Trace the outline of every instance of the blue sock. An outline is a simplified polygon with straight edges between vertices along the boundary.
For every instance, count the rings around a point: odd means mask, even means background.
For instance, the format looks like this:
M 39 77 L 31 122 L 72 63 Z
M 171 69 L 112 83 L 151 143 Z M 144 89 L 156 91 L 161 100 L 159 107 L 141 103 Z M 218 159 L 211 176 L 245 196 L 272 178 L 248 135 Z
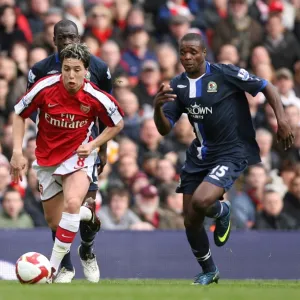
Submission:
M 193 253 L 199 264 L 202 268 L 204 273 L 210 272 L 214 272 L 216 269 L 216 267 L 213 260 L 209 246 L 209 241 L 204 227 L 200 228 L 202 229 L 186 228 L 186 235 L 190 245 Z
M 219 200 L 217 200 L 214 204 L 209 207 L 206 212 L 206 217 L 213 218 L 219 218 L 224 216 L 228 214 L 229 210 L 228 206 L 223 202 L 222 202 Z
M 80 230 L 81 240 L 80 255 L 82 259 L 86 260 L 86 258 L 87 256 L 92 254 L 92 249 L 97 232 L 92 231 L 91 229 L 86 222 L 80 222 Z
M 74 268 L 71 261 L 71 256 L 69 251 L 64 257 L 61 262 L 61 267 L 65 267 L 68 270 L 73 271 L 73 267 Z M 55 241 L 56 231 L 53 231 L 52 229 L 52 237 L 53 241 Z

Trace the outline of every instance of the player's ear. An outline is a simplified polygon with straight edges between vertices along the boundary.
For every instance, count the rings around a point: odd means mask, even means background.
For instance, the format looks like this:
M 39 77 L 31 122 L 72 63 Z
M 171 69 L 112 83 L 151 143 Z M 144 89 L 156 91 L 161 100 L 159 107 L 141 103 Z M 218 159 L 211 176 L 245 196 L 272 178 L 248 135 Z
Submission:
M 203 54 L 205 57 L 207 53 L 207 49 L 205 47 L 203 50 Z
M 55 46 L 57 46 L 56 42 L 56 38 L 57 37 L 53 36 L 53 41 Z

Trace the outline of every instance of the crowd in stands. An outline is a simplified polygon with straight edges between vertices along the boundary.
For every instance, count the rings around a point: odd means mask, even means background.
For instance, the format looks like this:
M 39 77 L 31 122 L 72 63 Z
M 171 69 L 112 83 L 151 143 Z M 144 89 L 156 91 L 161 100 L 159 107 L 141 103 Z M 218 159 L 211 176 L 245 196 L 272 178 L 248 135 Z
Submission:
M 184 34 L 192 32 L 202 35 L 207 43 L 207 60 L 212 63 L 235 64 L 273 83 L 278 89 L 287 117 L 295 136 L 295 145 L 285 152 L 276 140 L 277 122 L 273 111 L 261 92 L 255 97 L 247 95 L 263 163 L 248 168 L 232 189 L 225 195 L 232 203 L 232 214 L 233 228 L 249 230 L 292 230 L 300 228 L 300 0 L 127 0 L 0 0 L 0 228 L 26 228 L 46 226 L 39 194 L 37 176 L 30 166 L 35 159 L 36 132 L 34 124 L 28 120 L 24 149 L 29 166 L 24 180 L 17 185 L 11 182 L 9 165 L 12 149 L 12 118 L 14 105 L 26 90 L 27 76 L 31 66 L 56 51 L 53 41 L 53 30 L 55 23 L 65 18 L 76 23 L 83 41 L 89 46 L 91 53 L 103 59 L 109 66 L 113 82 L 113 94 L 120 103 L 125 113 L 125 126 L 118 138 L 108 143 L 108 161 L 103 173 L 99 175 L 99 191 L 97 197 L 98 213 L 102 221 L 102 230 L 126 230 L 184 229 L 182 195 L 175 193 L 180 171 L 185 159 L 185 151 L 195 136 L 186 115 L 182 116 L 169 136 L 163 137 L 157 131 L 153 118 L 153 100 L 162 82 L 168 83 L 175 76 L 184 71 L 178 59 L 178 43 Z M 207 223 L 207 228 L 213 228 L 213 224 Z

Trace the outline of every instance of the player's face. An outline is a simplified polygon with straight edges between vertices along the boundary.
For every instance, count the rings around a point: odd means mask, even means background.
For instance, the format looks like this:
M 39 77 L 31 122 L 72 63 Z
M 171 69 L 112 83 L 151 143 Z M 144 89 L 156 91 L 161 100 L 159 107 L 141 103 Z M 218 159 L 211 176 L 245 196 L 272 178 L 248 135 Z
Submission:
M 62 69 L 62 73 L 63 83 L 68 92 L 73 94 L 75 93 L 82 87 L 87 70 L 85 68 L 82 61 L 77 59 L 71 58 L 65 58 L 63 62 Z
M 74 43 L 76 43 L 80 41 L 80 38 L 77 33 L 75 27 L 70 25 L 65 27 L 59 28 L 56 34 L 53 39 L 54 41 L 54 43 L 57 48 L 59 53 L 68 45 Z
M 201 76 L 203 71 L 201 67 L 203 64 L 205 60 L 206 53 L 206 49 L 205 48 L 203 49 L 199 41 L 183 41 L 180 45 L 180 60 L 189 77 L 192 78 L 196 78 L 200 76 Z

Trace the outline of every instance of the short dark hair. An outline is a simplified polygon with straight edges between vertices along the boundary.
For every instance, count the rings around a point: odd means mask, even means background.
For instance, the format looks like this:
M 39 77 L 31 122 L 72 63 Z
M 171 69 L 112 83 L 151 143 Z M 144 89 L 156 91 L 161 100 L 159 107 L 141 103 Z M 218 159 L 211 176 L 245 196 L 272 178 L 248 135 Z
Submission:
M 63 49 L 60 55 L 62 63 L 64 59 L 68 58 L 72 58 L 80 60 L 83 62 L 84 66 L 86 69 L 88 68 L 90 64 L 90 60 L 91 54 L 86 44 L 74 43 L 75 44 L 70 44 Z
M 19 194 L 22 200 L 23 200 L 23 199 L 19 190 L 11 186 L 8 186 L 8 187 L 5 192 L 4 191 L 2 203 L 4 202 L 7 196 L 7 194 L 12 193 L 10 192 L 15 192 Z
M 128 198 L 128 203 L 130 199 L 130 194 L 127 188 L 125 187 L 113 187 L 109 189 L 108 194 L 108 202 L 110 203 L 112 198 L 114 197 L 112 196 L 118 195 L 122 197 L 123 196 L 124 196 Z
M 54 37 L 56 36 L 58 31 L 62 28 L 68 27 L 69 26 L 73 26 L 75 28 L 77 36 L 78 34 L 79 36 L 78 28 L 76 24 L 72 21 L 67 19 L 64 19 L 60 21 L 55 24 L 54 29 Z
M 180 41 L 181 44 L 184 41 L 198 41 L 200 44 L 202 48 L 206 48 L 205 42 L 202 36 L 203 35 L 201 35 L 197 33 L 189 33 L 185 35 L 184 35 Z

